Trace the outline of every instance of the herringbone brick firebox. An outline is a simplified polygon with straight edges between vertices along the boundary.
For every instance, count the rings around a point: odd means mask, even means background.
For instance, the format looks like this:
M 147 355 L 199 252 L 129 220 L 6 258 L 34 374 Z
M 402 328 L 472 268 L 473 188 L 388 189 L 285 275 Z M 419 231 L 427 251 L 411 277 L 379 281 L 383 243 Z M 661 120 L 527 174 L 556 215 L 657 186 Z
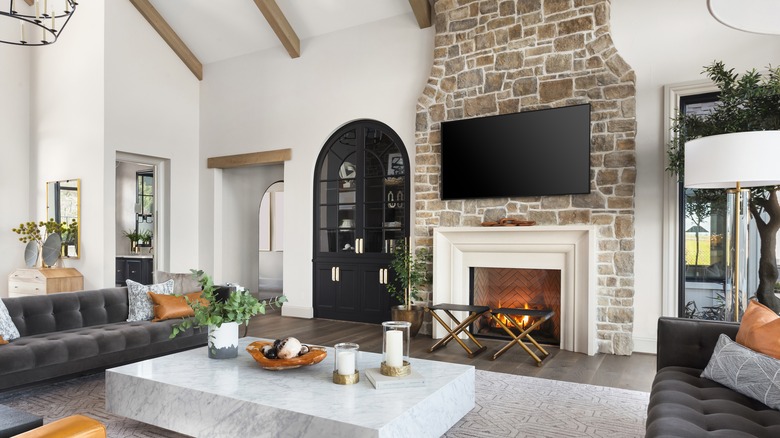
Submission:
M 533 336 L 544 343 L 558 344 L 560 340 L 561 271 L 550 269 L 529 269 L 472 267 L 472 304 L 489 306 L 494 309 L 501 307 L 539 309 L 552 309 L 555 313 L 554 317 L 540 326 Z M 475 323 L 474 333 L 479 335 L 495 337 L 508 337 L 501 329 L 496 327 L 489 317 L 483 317 Z M 520 322 L 528 326 L 534 321 L 524 320 Z

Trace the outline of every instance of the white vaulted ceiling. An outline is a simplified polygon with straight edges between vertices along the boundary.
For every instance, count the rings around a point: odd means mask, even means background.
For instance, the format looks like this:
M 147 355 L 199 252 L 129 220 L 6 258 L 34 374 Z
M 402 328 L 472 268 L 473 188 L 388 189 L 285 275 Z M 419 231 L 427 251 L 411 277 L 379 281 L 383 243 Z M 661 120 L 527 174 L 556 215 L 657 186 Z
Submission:
M 194 54 L 203 65 L 275 47 L 284 54 L 284 48 L 253 0 L 189 0 L 183 1 L 161 0 L 149 0 L 152 4 Z M 409 15 L 409 20 L 415 20 L 408 0 L 277 0 L 277 4 L 301 41 L 301 55 L 305 56 L 307 39 L 340 30 L 400 15 Z

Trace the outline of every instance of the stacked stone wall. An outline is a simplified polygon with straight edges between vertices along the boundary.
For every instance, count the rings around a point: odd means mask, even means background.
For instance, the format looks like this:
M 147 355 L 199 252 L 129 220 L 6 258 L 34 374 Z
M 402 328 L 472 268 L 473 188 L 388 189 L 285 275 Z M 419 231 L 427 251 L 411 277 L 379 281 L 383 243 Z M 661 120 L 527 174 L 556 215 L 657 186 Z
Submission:
M 416 120 L 416 163 L 414 184 L 416 200 L 414 239 L 418 247 L 431 247 L 433 231 L 436 227 L 480 226 L 482 222 L 508 217 L 549 225 L 592 224 L 598 227 L 597 337 L 600 353 L 631 354 L 634 311 L 634 198 L 636 175 L 635 132 L 635 74 L 618 53 L 610 37 L 609 0 L 437 0 L 434 5 L 435 25 L 434 61 L 430 76 L 417 105 Z M 441 122 L 580 104 L 591 104 L 591 194 L 579 195 L 444 201 L 440 199 Z

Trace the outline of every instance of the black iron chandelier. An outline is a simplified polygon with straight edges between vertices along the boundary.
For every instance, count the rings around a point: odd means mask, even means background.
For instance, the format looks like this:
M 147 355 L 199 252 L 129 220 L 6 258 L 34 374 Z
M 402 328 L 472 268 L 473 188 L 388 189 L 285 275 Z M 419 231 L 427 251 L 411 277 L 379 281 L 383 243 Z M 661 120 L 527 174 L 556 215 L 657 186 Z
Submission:
M 56 42 L 74 12 L 78 4 L 75 0 L 0 0 L 0 42 L 14 45 L 31 46 L 47 45 Z

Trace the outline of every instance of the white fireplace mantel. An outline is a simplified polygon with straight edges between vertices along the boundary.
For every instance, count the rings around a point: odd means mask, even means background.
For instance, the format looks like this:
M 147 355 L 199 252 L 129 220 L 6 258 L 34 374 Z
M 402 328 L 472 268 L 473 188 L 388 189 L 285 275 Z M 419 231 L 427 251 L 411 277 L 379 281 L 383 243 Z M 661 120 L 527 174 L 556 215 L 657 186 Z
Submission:
M 596 313 L 597 227 L 588 225 L 571 225 L 567 226 L 495 227 L 473 227 L 435 228 L 433 238 L 433 303 L 469 304 L 470 297 L 469 268 L 478 267 L 539 269 L 556 269 L 561 271 L 561 349 L 594 355 L 597 350 L 595 318 Z M 438 339 L 446 335 L 445 330 L 437 325 L 433 326 L 433 337 Z M 456 315 L 459 319 L 466 315 Z

